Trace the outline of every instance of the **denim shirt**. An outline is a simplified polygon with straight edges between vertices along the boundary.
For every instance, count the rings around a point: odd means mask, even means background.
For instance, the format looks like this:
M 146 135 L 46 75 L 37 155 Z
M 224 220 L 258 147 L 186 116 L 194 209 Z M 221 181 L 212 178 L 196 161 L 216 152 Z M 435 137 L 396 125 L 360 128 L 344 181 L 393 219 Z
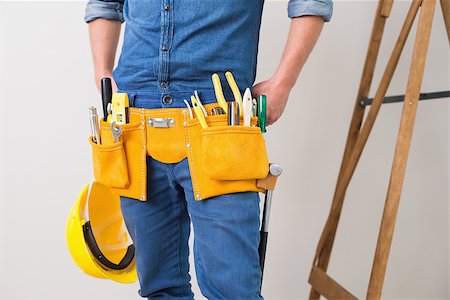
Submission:
M 118 65 L 112 74 L 120 91 L 131 93 L 157 93 L 163 97 L 169 94 L 177 102 L 196 89 L 209 97 L 213 97 L 213 87 L 210 76 L 214 73 L 219 73 L 227 99 L 233 99 L 223 74 L 228 70 L 232 71 L 241 90 L 252 86 L 255 81 L 260 26 L 264 0 L 203 0 L 89 0 L 86 9 L 85 21 L 89 22 L 98 18 L 126 21 L 123 45 Z M 307 15 L 318 15 L 329 21 L 332 14 L 332 0 L 290 0 L 288 4 L 288 16 L 292 18 Z

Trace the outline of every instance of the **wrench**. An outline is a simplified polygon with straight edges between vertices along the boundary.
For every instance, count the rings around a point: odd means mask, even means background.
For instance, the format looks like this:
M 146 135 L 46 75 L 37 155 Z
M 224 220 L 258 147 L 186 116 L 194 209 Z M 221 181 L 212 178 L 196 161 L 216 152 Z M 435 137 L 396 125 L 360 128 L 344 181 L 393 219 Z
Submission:
M 114 143 L 120 142 L 119 141 L 120 137 L 122 134 L 122 127 L 121 125 L 115 126 L 115 122 L 112 122 L 111 125 L 111 129 L 114 139 Z

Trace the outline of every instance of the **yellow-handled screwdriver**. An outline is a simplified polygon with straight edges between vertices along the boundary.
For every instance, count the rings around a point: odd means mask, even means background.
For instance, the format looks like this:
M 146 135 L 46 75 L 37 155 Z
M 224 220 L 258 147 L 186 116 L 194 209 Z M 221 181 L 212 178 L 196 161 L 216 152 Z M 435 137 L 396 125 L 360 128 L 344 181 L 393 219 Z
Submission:
M 192 95 L 191 98 L 192 105 L 195 113 L 200 123 L 203 128 L 207 128 L 208 126 L 206 122 L 204 113 L 200 106 L 198 101 L 197 101 L 196 97 Z

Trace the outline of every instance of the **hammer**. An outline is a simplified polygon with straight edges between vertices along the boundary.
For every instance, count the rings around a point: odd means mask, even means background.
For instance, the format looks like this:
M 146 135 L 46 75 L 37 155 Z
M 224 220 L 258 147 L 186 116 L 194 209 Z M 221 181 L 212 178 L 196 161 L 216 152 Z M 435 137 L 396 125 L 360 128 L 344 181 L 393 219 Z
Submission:
M 273 195 L 273 191 L 276 183 L 277 178 L 282 172 L 282 167 L 278 164 L 272 162 L 269 166 L 269 174 L 267 178 L 259 180 L 257 183 L 258 187 L 262 187 L 266 190 L 264 204 L 262 221 L 260 233 L 260 242 L 258 250 L 261 270 L 263 276 L 268 236 L 268 230 L 272 199 Z

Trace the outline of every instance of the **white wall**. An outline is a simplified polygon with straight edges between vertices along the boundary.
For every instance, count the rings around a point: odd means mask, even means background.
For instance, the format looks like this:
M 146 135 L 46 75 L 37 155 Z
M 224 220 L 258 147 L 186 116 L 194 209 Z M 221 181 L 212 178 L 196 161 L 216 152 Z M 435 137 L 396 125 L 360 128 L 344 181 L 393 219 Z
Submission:
M 121 285 L 91 278 L 83 274 L 72 262 L 65 245 L 65 223 L 68 212 L 79 191 L 91 179 L 90 154 L 86 138 L 89 133 L 86 108 L 93 104 L 99 106 L 100 101 L 94 85 L 86 26 L 82 21 L 85 2 L 2 2 L 0 13 L 1 38 L 0 85 L 0 155 L 0 299 L 137 299 L 137 285 Z M 277 124 L 269 128 L 267 139 L 271 160 L 284 165 L 284 173 L 275 192 L 263 292 L 267 299 L 306 299 L 310 290 L 307 280 L 315 248 L 329 210 L 370 33 L 376 1 L 336 1 L 333 21 L 327 25 L 294 90 L 284 116 Z M 383 298 L 447 299 L 449 295 L 449 183 L 448 172 L 449 108 L 448 99 L 420 102 L 385 285 Z M 329 270 L 331 275 L 357 296 L 365 297 L 380 219 L 383 207 L 401 109 L 401 103 L 383 106 L 347 195 Z M 262 25 L 258 80 L 267 79 L 276 68 L 287 34 L 289 23 L 284 2 L 267 2 Z M 435 91 L 449 89 L 449 50 L 441 13 L 437 9 L 422 91 Z M 389 21 L 374 82 L 378 82 L 408 7 L 408 3 L 403 1 L 395 4 Z M 388 94 L 400 94 L 404 92 L 414 35 L 411 35 Z

